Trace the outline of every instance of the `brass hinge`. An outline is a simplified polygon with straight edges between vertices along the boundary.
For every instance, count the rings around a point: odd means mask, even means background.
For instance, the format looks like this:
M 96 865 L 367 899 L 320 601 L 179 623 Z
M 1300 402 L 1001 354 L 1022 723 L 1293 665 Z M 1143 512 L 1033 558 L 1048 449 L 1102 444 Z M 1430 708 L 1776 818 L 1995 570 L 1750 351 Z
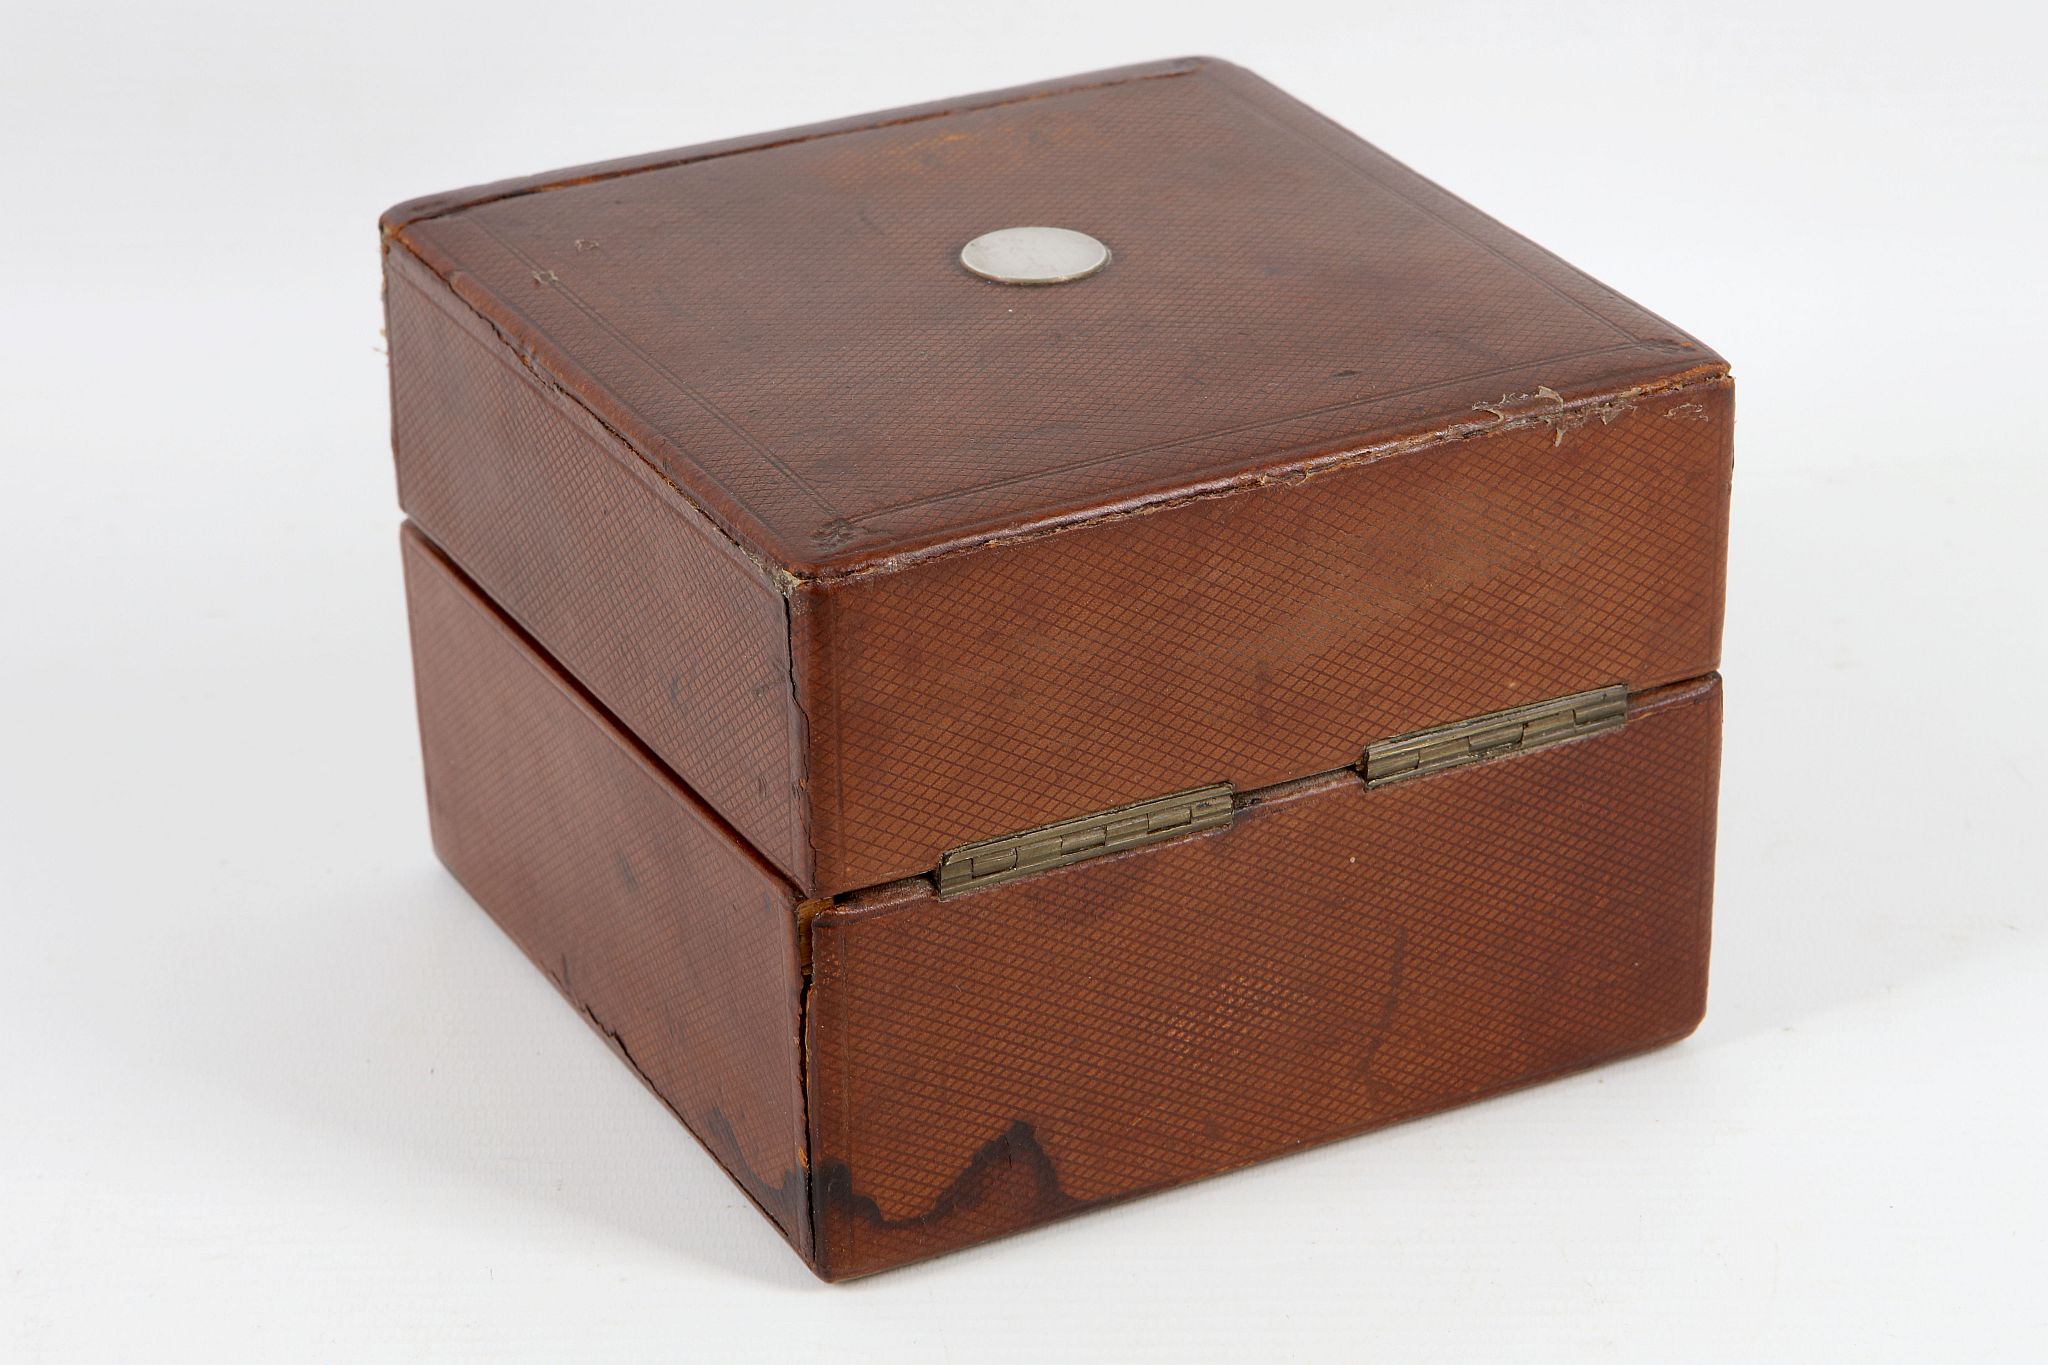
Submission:
M 1382 741 L 1367 747 L 1361 764 L 1368 786 L 1377 786 L 1620 727 L 1624 722 L 1627 706 L 1627 686 L 1615 685 L 1510 709 Z
M 1233 788 L 1228 784 L 1210 785 L 955 848 L 942 855 L 935 875 L 940 896 L 987 887 L 1032 873 L 1202 830 L 1230 825 L 1233 815 Z

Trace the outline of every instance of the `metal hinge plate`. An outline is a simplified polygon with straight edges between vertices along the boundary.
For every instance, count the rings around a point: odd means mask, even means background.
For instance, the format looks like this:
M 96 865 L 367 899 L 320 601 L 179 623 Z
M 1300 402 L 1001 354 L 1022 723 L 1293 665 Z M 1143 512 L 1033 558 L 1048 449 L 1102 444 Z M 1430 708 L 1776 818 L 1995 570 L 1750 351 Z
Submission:
M 942 855 L 936 874 L 938 895 L 944 896 L 994 885 L 1021 876 L 1231 823 L 1233 812 L 1233 789 L 1228 783 L 1206 786 L 955 848 Z
M 1616 728 L 1624 723 L 1627 707 L 1627 686 L 1615 685 L 1510 709 L 1386 740 L 1367 747 L 1361 764 L 1368 787 L 1374 787 Z

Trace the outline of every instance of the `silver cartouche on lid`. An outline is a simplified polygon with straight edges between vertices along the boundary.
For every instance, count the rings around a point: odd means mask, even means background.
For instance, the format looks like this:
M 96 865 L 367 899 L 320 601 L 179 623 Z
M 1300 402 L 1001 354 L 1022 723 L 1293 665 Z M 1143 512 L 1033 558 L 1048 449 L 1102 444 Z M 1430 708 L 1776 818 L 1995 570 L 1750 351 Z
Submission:
M 1018 226 L 993 231 L 974 238 L 961 249 L 960 261 L 972 273 L 995 282 L 1017 285 L 1051 285 L 1084 279 L 1102 270 L 1112 258 L 1109 248 L 1093 237 L 1072 229 L 1044 226 Z

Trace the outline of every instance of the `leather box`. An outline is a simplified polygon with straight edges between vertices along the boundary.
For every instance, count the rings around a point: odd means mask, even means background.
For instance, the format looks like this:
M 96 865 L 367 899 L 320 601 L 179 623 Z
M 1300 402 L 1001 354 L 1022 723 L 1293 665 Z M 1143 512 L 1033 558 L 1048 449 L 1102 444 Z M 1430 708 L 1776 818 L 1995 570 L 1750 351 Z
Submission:
M 1715 354 L 1237 67 L 1191 58 L 467 189 L 399 205 L 383 221 L 397 459 L 431 820 L 442 859 L 826 1279 L 849 1278 L 1683 1037 L 1704 1011 L 1720 715 L 1718 665 L 1732 429 L 1730 377 Z M 962 246 L 996 229 L 1050 224 L 1107 248 L 1066 283 L 1006 284 Z

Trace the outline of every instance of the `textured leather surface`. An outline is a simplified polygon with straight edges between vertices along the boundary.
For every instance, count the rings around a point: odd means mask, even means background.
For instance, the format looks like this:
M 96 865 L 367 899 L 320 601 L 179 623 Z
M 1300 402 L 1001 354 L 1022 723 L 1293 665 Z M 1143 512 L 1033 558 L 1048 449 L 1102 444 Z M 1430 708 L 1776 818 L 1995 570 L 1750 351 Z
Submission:
M 406 508 L 518 621 L 806 894 L 831 895 L 929 869 L 946 847 L 1211 780 L 1253 787 L 1335 767 L 1384 735 L 1612 681 L 1644 689 L 1716 667 L 1733 411 L 1724 367 L 1709 351 L 1244 72 L 1193 60 L 1108 73 L 421 200 L 387 216 L 398 463 Z M 1022 220 L 1095 230 L 1118 252 L 1108 271 L 1079 285 L 1015 290 L 969 277 L 952 257 L 968 236 Z
M 799 1051 L 800 995 L 796 903 L 791 889 L 597 711 L 410 528 L 404 546 L 430 812 L 436 849 L 455 875 L 648 1086 L 667 1103 L 801 1252 L 809 1252 Z
M 1703 1009 L 1719 731 L 1718 649 L 1733 411 L 1725 365 L 1697 344 L 1240 70 L 1199 59 L 1095 75 L 421 200 L 387 215 L 386 258 L 400 498 L 424 530 L 406 548 L 435 845 L 453 870 L 825 1276 L 853 1276 L 1556 1074 L 1684 1034 Z M 945 847 L 1190 786 L 1219 780 L 1261 791 L 1232 827 L 939 902 L 920 880 Z M 1616 681 L 1637 692 L 1624 730 L 1370 792 L 1343 766 L 1385 736 Z M 989 228 L 1037 220 L 1095 231 L 1118 253 L 1107 272 L 1076 286 L 1006 290 L 958 268 L 958 244 Z
M 703 799 L 792 880 L 809 882 L 812 861 L 806 828 L 804 725 L 791 697 L 788 613 L 781 591 L 686 502 L 606 433 L 552 402 L 539 384 L 445 288 L 400 257 L 386 282 L 394 406 L 402 439 L 398 469 L 401 503 L 493 598 L 589 687 Z
M 1198 61 L 1077 77 L 1064 88 L 962 99 L 946 112 L 786 133 L 751 150 L 685 149 L 633 173 L 573 173 L 439 209 L 395 211 L 387 227 L 497 327 L 758 555 L 801 575 L 829 574 L 1274 465 L 1304 455 L 1437 430 L 1506 395 L 1547 387 L 1569 401 L 1720 364 L 1692 339 L 1570 268 L 1246 72 Z M 961 244 L 990 228 L 1037 221 L 1090 230 L 1117 253 L 1108 271 L 1076 286 L 1015 290 L 970 277 L 955 260 Z
M 1724 381 L 1636 399 L 1568 433 L 1537 423 L 1501 429 L 1231 498 L 1196 500 L 1141 516 L 803 589 L 797 596 L 797 658 L 812 734 L 813 829 L 820 885 L 837 892 L 931 869 L 945 848 L 1213 781 L 1253 789 L 1354 763 L 1366 742 L 1617 681 L 1639 690 L 1702 675 L 1718 664 L 1733 393 Z
M 1346 773 L 1296 784 L 1239 813 L 1235 826 L 938 902 L 922 883 L 857 896 L 811 921 L 813 982 L 806 1017 L 817 1265 L 829 1279 L 865 1274 L 1082 1210 L 1569 1071 L 1687 1034 L 1704 1011 L 1720 718 L 1719 679 L 1713 676 L 1636 699 L 1623 730 L 1375 790 Z
M 1636 697 L 1623 730 L 1371 791 L 1347 771 L 1264 792 L 1230 827 L 945 900 L 915 881 L 809 907 L 556 669 L 424 540 L 408 530 L 404 543 L 435 847 L 453 871 L 647 1084 L 667 1102 L 823 1276 L 856 1276 L 1600 1061 L 1687 1033 L 1704 1007 L 1720 709 L 1715 676 Z M 801 988 L 804 934 L 813 980 Z

